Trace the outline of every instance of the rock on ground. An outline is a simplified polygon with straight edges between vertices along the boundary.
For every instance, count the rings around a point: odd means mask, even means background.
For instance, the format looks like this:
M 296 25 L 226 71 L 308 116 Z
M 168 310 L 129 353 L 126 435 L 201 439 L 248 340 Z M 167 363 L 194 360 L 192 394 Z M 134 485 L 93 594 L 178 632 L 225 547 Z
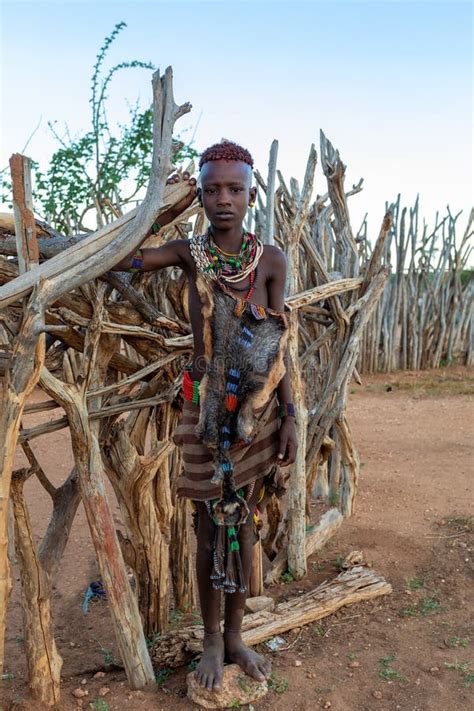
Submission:
M 271 597 L 263 596 L 258 596 L 254 597 L 247 598 L 245 606 L 246 611 L 253 613 L 260 612 L 266 610 L 273 610 L 275 606 L 275 601 Z
M 202 688 L 196 680 L 194 671 L 187 675 L 188 698 L 203 708 L 212 709 L 218 709 L 241 706 L 255 702 L 264 696 L 268 691 L 268 686 L 266 681 L 260 682 L 253 679 L 244 673 L 238 665 L 232 664 L 224 667 L 222 686 L 220 690 L 210 691 Z

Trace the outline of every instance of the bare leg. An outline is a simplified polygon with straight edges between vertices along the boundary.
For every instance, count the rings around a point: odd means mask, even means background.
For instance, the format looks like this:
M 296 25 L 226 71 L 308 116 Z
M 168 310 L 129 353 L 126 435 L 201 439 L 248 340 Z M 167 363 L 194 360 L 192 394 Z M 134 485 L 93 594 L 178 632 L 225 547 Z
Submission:
M 270 675 L 271 669 L 271 662 L 246 646 L 241 639 L 241 628 L 247 594 L 236 592 L 225 596 L 225 625 L 224 636 L 226 661 L 238 664 L 248 675 L 257 680 L 262 681 Z M 254 545 L 256 540 L 253 528 L 253 513 L 262 482 L 261 480 L 256 482 L 252 496 L 249 503 L 250 514 L 246 523 L 241 526 L 239 533 L 240 552 L 245 579 L 248 588 L 252 563 Z
M 196 678 L 201 686 L 210 690 L 220 688 L 222 680 L 224 657 L 224 643 L 220 625 L 220 611 L 221 593 L 213 588 L 210 577 L 213 563 L 213 547 L 215 526 L 208 514 L 205 504 L 201 502 L 196 502 L 198 516 L 196 566 L 197 578 L 201 610 L 205 631 L 202 657 L 196 669 Z

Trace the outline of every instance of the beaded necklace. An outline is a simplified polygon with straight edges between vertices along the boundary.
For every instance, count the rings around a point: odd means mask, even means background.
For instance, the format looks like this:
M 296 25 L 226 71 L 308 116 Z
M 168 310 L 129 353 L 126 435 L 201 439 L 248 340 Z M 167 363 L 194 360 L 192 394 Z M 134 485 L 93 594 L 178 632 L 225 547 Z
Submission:
M 210 227 L 207 234 L 190 239 L 190 248 L 197 267 L 204 277 L 223 283 L 229 283 L 236 291 L 247 291 L 244 301 L 248 301 L 254 292 L 257 273 L 257 266 L 263 252 L 263 244 L 251 233 L 244 231 L 241 247 L 238 254 L 227 253 L 215 243 L 212 234 L 212 230 Z M 249 276 L 249 287 L 240 288 L 233 285 Z

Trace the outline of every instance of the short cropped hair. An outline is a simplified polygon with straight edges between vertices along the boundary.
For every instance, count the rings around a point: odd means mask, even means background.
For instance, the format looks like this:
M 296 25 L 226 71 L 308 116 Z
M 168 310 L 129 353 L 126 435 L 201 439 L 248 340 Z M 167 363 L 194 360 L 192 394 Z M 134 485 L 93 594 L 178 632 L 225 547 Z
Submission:
M 224 139 L 222 142 L 214 144 L 206 149 L 202 154 L 199 163 L 199 169 L 201 170 L 204 164 L 210 161 L 223 159 L 226 160 L 242 161 L 252 167 L 254 163 L 253 159 L 249 151 L 238 144 Z

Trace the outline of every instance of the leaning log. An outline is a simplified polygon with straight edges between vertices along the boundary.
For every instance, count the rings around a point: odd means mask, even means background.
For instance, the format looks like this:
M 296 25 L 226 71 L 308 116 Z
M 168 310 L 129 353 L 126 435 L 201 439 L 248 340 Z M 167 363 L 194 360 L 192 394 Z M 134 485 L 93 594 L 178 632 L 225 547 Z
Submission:
M 281 603 L 275 607 L 274 611 L 265 611 L 247 615 L 243 618 L 243 640 L 247 645 L 254 646 L 274 636 L 316 621 L 336 612 L 340 608 L 359 602 L 366 601 L 392 592 L 392 587 L 383 577 L 379 576 L 372 570 L 359 566 L 339 574 L 334 580 L 324 582 L 316 588 L 287 602 Z M 202 651 L 202 643 L 204 631 L 202 626 L 194 626 L 171 632 L 161 638 L 154 647 L 152 653 L 154 664 L 159 667 L 178 667 L 184 665 L 194 656 Z

